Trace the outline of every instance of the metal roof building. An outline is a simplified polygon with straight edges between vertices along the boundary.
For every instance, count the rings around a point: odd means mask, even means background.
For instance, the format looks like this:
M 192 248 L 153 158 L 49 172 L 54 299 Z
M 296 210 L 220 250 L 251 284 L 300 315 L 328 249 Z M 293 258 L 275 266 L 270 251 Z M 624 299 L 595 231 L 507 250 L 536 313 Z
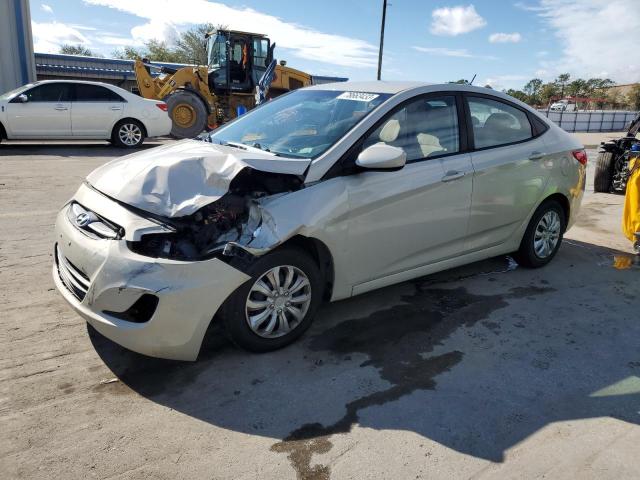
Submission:
M 35 58 L 36 71 L 38 80 L 59 79 L 78 79 L 105 82 L 113 84 L 130 91 L 137 92 L 135 74 L 133 68 L 134 62 L 130 60 L 60 54 L 36 53 Z M 160 67 L 181 68 L 188 65 L 162 62 L 149 62 Z M 151 70 L 152 74 L 156 74 L 160 71 Z

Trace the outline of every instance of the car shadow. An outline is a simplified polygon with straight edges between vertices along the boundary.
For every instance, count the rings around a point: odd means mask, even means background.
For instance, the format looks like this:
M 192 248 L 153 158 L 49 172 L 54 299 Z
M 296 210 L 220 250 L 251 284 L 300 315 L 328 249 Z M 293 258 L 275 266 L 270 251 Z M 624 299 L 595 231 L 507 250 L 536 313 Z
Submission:
M 333 435 L 349 432 L 354 425 L 379 430 L 407 430 L 468 455 L 499 462 L 503 460 L 505 451 L 552 422 L 610 416 L 637 425 L 640 396 L 640 357 L 637 340 L 640 336 L 637 312 L 639 292 L 638 269 L 614 269 L 614 257 L 627 254 L 582 242 L 566 241 L 553 263 L 537 271 L 518 268 L 503 256 L 415 280 L 324 306 L 310 331 L 294 345 L 280 351 L 258 355 L 240 351 L 227 342 L 216 324 L 212 326 L 197 362 L 187 363 L 152 359 L 125 350 L 89 328 L 90 338 L 99 355 L 120 381 L 94 387 L 105 393 L 126 395 L 137 394 L 218 427 L 275 439 L 271 451 L 285 453 L 300 478 L 329 476 L 329 466 L 312 462 L 312 454 L 331 452 Z

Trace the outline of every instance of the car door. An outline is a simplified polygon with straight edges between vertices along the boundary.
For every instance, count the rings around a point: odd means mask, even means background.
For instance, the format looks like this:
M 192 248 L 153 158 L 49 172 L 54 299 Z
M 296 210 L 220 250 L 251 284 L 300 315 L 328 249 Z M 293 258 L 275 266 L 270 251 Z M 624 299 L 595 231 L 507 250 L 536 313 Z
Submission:
M 75 83 L 75 94 L 71 116 L 72 131 L 74 136 L 89 138 L 110 138 L 113 126 L 122 117 L 125 100 L 115 92 L 103 86 L 86 83 Z
M 471 251 L 498 245 L 506 241 L 523 222 L 539 200 L 549 177 L 550 169 L 545 158 L 547 148 L 542 137 L 534 135 L 534 129 L 525 110 L 493 96 L 469 94 L 466 99 L 474 146 L 471 156 L 474 169 L 472 205 L 470 213 L 467 249 Z
M 37 85 L 12 99 L 7 105 L 7 128 L 12 138 L 63 138 L 71 135 L 71 84 L 64 82 L 51 82 Z M 26 95 L 26 102 L 24 98 L 22 95 Z
M 349 203 L 348 238 L 348 258 L 352 284 L 357 285 L 453 257 L 463 252 L 472 191 L 472 168 L 469 153 L 462 153 L 466 146 L 461 141 L 460 120 L 463 116 L 460 106 L 461 98 L 454 94 L 422 96 L 411 100 L 392 111 L 363 141 L 359 151 L 379 141 L 402 148 L 407 152 L 407 164 L 399 171 L 363 171 L 347 178 Z

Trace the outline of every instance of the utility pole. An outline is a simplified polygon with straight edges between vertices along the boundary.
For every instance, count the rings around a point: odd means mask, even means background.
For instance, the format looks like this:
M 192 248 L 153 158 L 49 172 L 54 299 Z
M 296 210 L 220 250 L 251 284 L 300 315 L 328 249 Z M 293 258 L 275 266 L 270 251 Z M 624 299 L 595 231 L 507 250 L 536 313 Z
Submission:
M 378 67 L 377 76 L 377 80 L 381 80 L 381 75 L 382 61 L 383 53 L 384 35 L 386 16 L 387 0 L 383 0 L 382 22 L 381 23 L 380 43 L 379 52 Z

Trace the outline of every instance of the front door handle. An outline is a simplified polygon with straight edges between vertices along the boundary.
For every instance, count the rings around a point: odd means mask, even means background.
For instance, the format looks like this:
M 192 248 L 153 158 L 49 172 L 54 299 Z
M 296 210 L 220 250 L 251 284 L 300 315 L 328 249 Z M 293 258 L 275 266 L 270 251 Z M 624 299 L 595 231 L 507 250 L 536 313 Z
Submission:
M 442 179 L 441 181 L 443 182 L 447 182 L 455 180 L 461 178 L 465 176 L 465 172 L 455 171 L 448 171 Z
M 57 106 L 53 108 L 58 111 L 64 111 L 68 110 L 68 108 L 64 106 L 60 105 Z
M 534 151 L 533 153 L 532 151 L 528 158 L 533 161 L 539 160 L 543 158 L 544 157 L 544 153 L 538 151 Z
M 121 107 L 117 106 L 113 106 L 112 105 L 111 110 L 118 111 L 116 110 L 121 110 Z

